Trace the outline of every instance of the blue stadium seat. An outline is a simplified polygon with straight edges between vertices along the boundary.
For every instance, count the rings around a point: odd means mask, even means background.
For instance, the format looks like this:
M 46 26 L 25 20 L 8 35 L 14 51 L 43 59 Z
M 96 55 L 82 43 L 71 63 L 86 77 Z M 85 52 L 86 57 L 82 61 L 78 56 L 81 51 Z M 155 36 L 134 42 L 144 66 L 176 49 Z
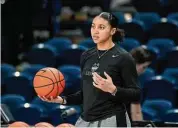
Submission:
M 176 20 L 178 23 L 178 13 L 169 13 L 167 17 L 169 19 Z
M 1 99 L 1 103 L 6 104 L 9 108 L 9 109 L 12 113 L 13 115 L 15 111 L 18 106 L 22 104 L 26 103 L 26 101 L 24 97 L 20 95 L 12 94 L 4 94 L 6 95 L 2 95 Z
M 175 80 L 168 77 L 162 76 L 156 76 L 154 77 L 153 77 L 149 80 L 144 83 L 143 92 L 143 98 L 144 100 L 151 99 L 164 99 L 170 101 L 173 105 L 174 107 L 176 103 L 176 82 Z
M 78 65 L 79 67 L 80 63 L 80 58 L 83 52 L 87 50 L 89 48 L 86 48 L 86 47 L 74 44 L 72 45 L 71 46 L 71 47 L 65 50 L 58 56 L 57 61 L 57 65 L 59 66 L 67 64 L 76 65 Z
M 159 119 L 159 118 L 155 110 L 151 109 L 152 108 L 143 107 L 142 109 L 143 119 L 146 120 L 150 120 L 154 121 L 158 119 Z
M 51 124 L 54 124 L 52 125 L 57 126 L 59 124 L 63 123 L 63 120 L 61 116 L 62 112 L 68 108 L 68 106 L 63 105 L 60 105 L 53 107 L 49 113 L 49 115 L 48 115 L 51 120 Z
M 119 22 L 117 23 L 122 24 L 126 22 L 124 15 L 124 13 L 120 12 L 113 12 L 111 13 L 117 17 Z
M 41 64 L 47 66 L 55 66 L 56 64 L 56 58 L 58 54 L 56 48 L 52 46 L 45 44 L 36 44 L 36 46 L 35 44 L 29 52 L 27 56 L 28 62 L 31 64 Z
M 156 59 L 160 56 L 160 50 L 158 48 L 151 46 L 147 46 L 149 45 L 146 46 L 148 50 L 152 52 L 155 56 L 155 60 Z
M 91 38 L 86 38 L 88 39 L 83 40 L 78 43 L 80 46 L 84 46 L 88 48 L 91 48 L 96 46 L 96 45 Z
M 168 77 L 171 77 L 174 78 L 176 81 L 177 82 L 177 85 L 178 85 L 178 67 L 177 68 L 166 68 L 164 71 L 163 74 L 162 74 L 163 76 L 168 76 Z M 177 86 L 178 87 L 178 86 Z
M 35 104 L 39 106 L 41 106 L 47 110 L 45 114 L 47 115 L 52 108 L 56 106 L 58 106 L 58 104 L 46 102 L 41 100 L 39 97 L 35 97 L 31 102 L 31 104 Z
M 66 110 L 65 109 L 61 115 L 62 118 L 64 123 L 69 123 L 75 125 L 76 122 L 81 114 L 81 107 L 76 105 L 74 106 L 69 106 Z
M 59 69 L 62 73 L 66 74 L 70 77 L 72 77 L 79 76 L 81 72 L 80 67 L 81 66 L 71 65 L 62 65 L 64 66 L 60 66 Z
M 46 66 L 38 64 L 34 64 L 30 65 L 30 67 L 23 68 L 25 69 L 21 72 L 23 73 L 30 74 L 28 75 L 35 76 L 36 73 L 41 69 L 46 67 Z
M 157 48 L 152 46 L 144 45 L 148 50 L 152 53 L 153 57 L 152 63 L 148 66 L 153 69 L 155 72 L 156 74 L 156 72 L 157 66 L 156 68 L 157 64 L 156 66 L 157 62 L 157 61 L 160 55 L 160 50 Z
M 5 78 L 11 73 L 16 71 L 15 67 L 13 65 L 7 64 L 1 64 L 1 85 L 5 84 L 4 83 Z
M 152 38 L 166 38 L 174 40 L 177 45 L 178 37 L 178 30 L 177 32 L 178 26 L 178 22 L 173 20 L 167 19 L 166 18 L 164 22 L 164 20 L 158 23 L 154 24 L 152 28 L 149 33 L 150 33 L 150 38 L 149 36 L 150 40 Z
M 170 101 L 161 99 L 151 99 L 153 100 L 148 100 L 144 101 L 144 104 L 143 102 L 142 108 L 148 108 L 154 110 L 157 114 L 155 115 L 159 116 L 156 118 L 161 120 L 161 118 L 165 113 L 167 111 L 173 108 L 172 103 Z
M 160 55 L 159 53 L 160 57 L 165 57 L 166 53 L 172 49 L 175 45 L 174 41 L 170 39 L 158 38 L 156 39 L 150 39 L 147 44 L 149 46 L 155 47 L 159 49 L 160 53 Z
M 171 48 L 170 49 L 165 47 L 166 46 L 162 45 L 161 41 L 159 45 L 155 43 L 156 44 L 147 45 L 147 48 L 151 51 L 156 55 L 154 60 L 152 62 L 150 66 L 149 67 L 153 68 L 157 74 L 161 74 L 167 66 L 167 54 L 170 50 L 171 52 Z M 162 48 L 162 53 L 161 51 Z M 168 46 L 170 47 L 172 46 Z M 165 48 L 165 52 L 164 50 Z
M 121 24 L 120 27 L 122 29 L 124 29 L 126 36 L 127 37 L 134 38 L 141 42 L 144 42 L 145 40 L 145 27 L 143 22 L 138 20 L 132 20 L 134 21 L 123 23 L 125 24 Z
M 16 109 L 16 110 L 14 115 L 13 115 L 16 120 L 25 122 L 29 124 L 30 125 L 34 125 L 39 122 L 40 122 L 43 116 L 43 114 L 45 111 L 45 109 L 44 109 L 40 106 L 33 104 L 26 103 L 21 105 Z
M 63 74 L 66 82 L 66 86 L 64 91 L 63 94 L 65 95 L 77 92 L 80 88 L 81 90 L 81 82 L 80 84 L 81 78 L 81 71 L 79 66 L 71 65 L 64 65 L 58 68 Z
M 139 76 L 139 81 L 141 85 L 141 88 L 143 88 L 145 82 L 147 81 L 156 75 L 154 70 L 151 68 L 147 68 L 144 73 Z
M 131 38 L 125 38 L 123 42 L 119 44 L 119 45 L 127 51 L 128 51 L 128 52 L 134 48 L 138 47 L 139 45 L 140 47 L 140 42 L 135 39 Z
M 8 94 L 16 94 L 24 96 L 27 101 L 31 101 L 35 95 L 35 93 L 32 83 L 32 77 L 30 75 L 17 72 L 12 72 L 14 73 L 11 73 L 5 81 L 5 85 L 6 85 L 5 87 L 7 95 Z
M 178 122 L 178 109 L 172 109 L 167 111 L 162 119 L 163 121 L 168 122 Z
M 50 39 L 46 42 L 45 43 L 52 46 L 56 48 L 57 52 L 60 53 L 71 46 L 72 45 L 72 41 L 70 39 L 62 37 L 55 37 L 51 39 Z
M 145 29 L 147 30 L 151 29 L 153 25 L 161 21 L 159 20 L 161 19 L 159 14 L 155 12 L 138 12 L 134 15 L 134 19 L 137 20 L 143 21 L 145 25 Z
M 171 49 L 173 50 L 170 50 L 167 54 L 167 64 L 168 62 L 167 67 L 172 68 L 177 68 L 178 66 L 178 58 L 177 60 L 178 54 L 178 46 L 175 47 Z

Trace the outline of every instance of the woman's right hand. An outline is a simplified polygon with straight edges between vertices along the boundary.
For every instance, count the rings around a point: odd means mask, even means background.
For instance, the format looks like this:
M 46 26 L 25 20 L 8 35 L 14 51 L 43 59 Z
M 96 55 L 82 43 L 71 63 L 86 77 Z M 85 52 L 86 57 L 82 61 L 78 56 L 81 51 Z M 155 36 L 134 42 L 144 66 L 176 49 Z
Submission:
M 50 98 L 46 98 L 45 96 L 40 96 L 38 95 L 39 98 L 43 101 L 49 102 L 52 103 L 56 103 L 63 104 L 64 101 L 62 97 L 58 96 L 55 98 L 51 96 Z

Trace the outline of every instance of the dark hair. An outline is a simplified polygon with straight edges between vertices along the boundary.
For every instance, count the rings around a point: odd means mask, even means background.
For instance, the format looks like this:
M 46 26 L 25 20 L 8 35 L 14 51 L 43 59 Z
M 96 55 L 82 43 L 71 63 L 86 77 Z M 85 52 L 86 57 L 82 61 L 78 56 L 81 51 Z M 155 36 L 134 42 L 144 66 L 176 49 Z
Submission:
M 118 18 L 111 13 L 107 12 L 103 12 L 98 15 L 98 16 L 103 18 L 104 19 L 108 21 L 112 28 L 116 28 L 116 32 L 113 36 L 112 38 L 113 42 L 116 42 L 116 44 L 119 40 L 119 42 L 123 42 L 123 39 L 125 35 L 124 30 L 118 28 Z
M 147 49 L 147 47 L 143 45 L 144 46 L 140 46 L 135 48 L 130 51 L 130 52 L 132 56 L 135 60 L 136 64 L 141 64 L 147 62 L 152 62 L 155 58 L 155 57 L 154 53 Z

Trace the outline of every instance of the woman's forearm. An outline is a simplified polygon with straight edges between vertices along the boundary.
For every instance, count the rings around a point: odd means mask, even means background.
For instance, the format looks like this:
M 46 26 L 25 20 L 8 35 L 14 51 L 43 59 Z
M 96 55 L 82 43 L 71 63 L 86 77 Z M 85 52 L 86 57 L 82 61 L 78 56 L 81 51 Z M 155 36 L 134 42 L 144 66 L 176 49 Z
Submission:
M 141 107 L 140 103 L 132 103 L 130 109 L 131 107 L 131 117 L 133 121 L 142 121 L 143 119 L 142 110 L 141 112 Z

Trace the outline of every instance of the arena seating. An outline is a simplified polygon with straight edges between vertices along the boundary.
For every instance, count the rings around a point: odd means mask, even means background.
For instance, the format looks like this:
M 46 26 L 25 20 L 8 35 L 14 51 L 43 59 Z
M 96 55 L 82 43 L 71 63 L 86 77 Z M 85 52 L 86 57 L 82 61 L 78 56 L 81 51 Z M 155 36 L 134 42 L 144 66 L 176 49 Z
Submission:
M 62 95 L 70 94 L 80 90 L 81 71 L 80 68 L 80 57 L 86 50 L 96 46 L 90 36 L 90 28 L 92 19 L 92 15 L 87 14 L 87 19 L 83 21 L 78 21 L 74 19 L 78 12 L 73 12 L 71 17 L 68 21 L 59 20 L 60 12 L 59 7 L 63 8 L 59 3 L 53 4 L 54 14 L 52 17 L 53 26 L 52 30 L 54 34 L 48 39 L 42 42 L 33 43 L 30 49 L 24 53 L 26 56 L 26 61 L 30 66 L 23 68 L 22 72 L 18 72 L 17 68 L 13 65 L 5 63 L 1 64 L 1 104 L 6 104 L 16 120 L 25 122 L 31 125 L 34 125 L 39 122 L 44 121 L 48 122 L 55 126 L 61 123 L 69 123 L 74 124 L 81 113 L 81 109 L 80 106 L 66 106 L 58 104 L 44 102 L 38 98 L 33 88 L 33 78 L 37 71 L 45 67 L 54 67 L 61 71 L 64 75 L 66 83 L 66 87 Z M 140 86 L 142 90 L 143 97 L 142 98 L 142 108 L 143 116 L 145 121 L 138 122 L 134 122 L 134 125 L 143 125 L 144 126 L 148 123 L 152 124 L 153 123 L 159 126 L 174 126 L 173 122 L 178 122 L 178 12 L 171 12 L 165 16 L 161 15 L 153 10 L 153 11 L 138 12 L 129 15 L 132 15 L 132 20 L 127 21 L 125 12 L 113 11 L 114 15 L 119 18 L 119 27 L 124 29 L 126 36 L 124 40 L 121 44 L 117 43 L 128 52 L 134 48 L 144 44 L 147 48 L 155 54 L 155 59 L 152 63 L 140 77 L 139 75 Z M 79 29 L 83 32 L 81 35 L 83 39 L 79 39 L 74 43 L 73 39 L 76 33 L 69 33 L 73 36 L 64 36 L 68 31 Z M 161 0 L 161 3 L 155 3 L 161 5 L 159 9 L 162 7 L 168 7 L 166 0 Z M 64 112 L 67 112 L 72 109 L 73 111 L 64 117 Z M 157 7 L 150 0 L 150 4 L 153 4 L 154 10 Z M 147 8 L 144 4 L 143 9 Z M 172 122 L 172 124 L 166 123 L 168 122 Z

